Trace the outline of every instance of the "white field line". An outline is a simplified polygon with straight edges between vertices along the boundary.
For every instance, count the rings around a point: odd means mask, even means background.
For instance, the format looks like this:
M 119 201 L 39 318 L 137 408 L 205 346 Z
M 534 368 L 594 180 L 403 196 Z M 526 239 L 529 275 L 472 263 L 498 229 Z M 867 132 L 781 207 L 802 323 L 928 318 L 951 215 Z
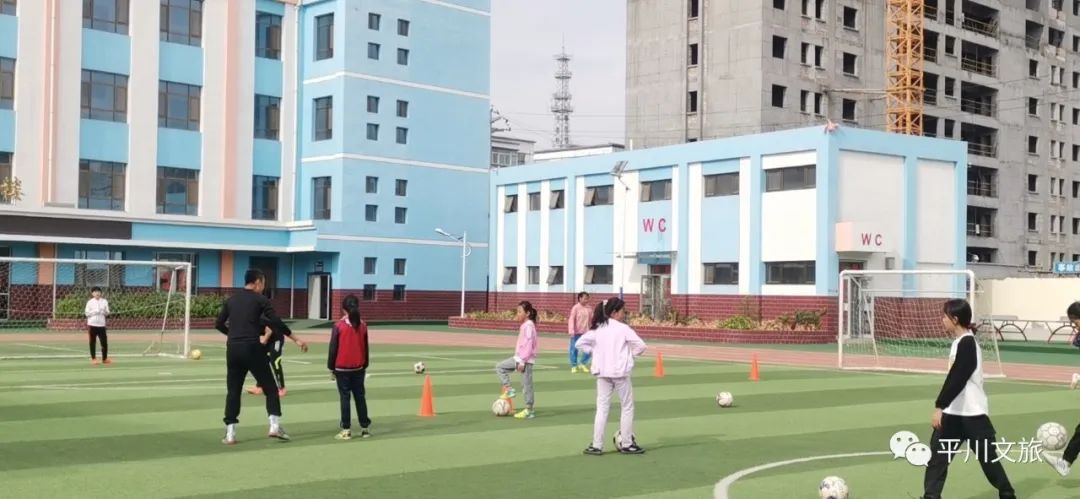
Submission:
M 728 491 L 731 485 L 740 479 L 754 473 L 770 469 L 791 465 L 820 460 L 891 455 L 891 452 L 885 451 L 883 452 L 870 452 L 839 454 L 816 456 L 769 463 L 741 470 L 729 475 L 725 477 L 717 483 L 714 489 L 714 499 L 729 499 Z
M 27 343 L 16 343 L 17 346 L 36 348 L 55 351 L 73 352 L 82 353 L 88 353 L 83 350 L 61 347 L 50 346 L 33 344 Z

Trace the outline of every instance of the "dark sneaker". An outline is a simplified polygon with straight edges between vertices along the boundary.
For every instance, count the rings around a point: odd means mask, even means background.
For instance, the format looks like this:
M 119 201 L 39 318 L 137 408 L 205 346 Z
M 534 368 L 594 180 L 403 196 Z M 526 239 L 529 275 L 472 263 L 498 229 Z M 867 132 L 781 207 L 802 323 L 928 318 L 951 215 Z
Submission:
M 360 434 L 360 438 L 364 439 L 369 438 L 372 436 L 371 431 L 367 428 L 362 428 Z
M 624 454 L 644 454 L 646 451 L 635 443 L 627 447 L 619 449 L 619 453 Z
M 590 445 L 583 452 L 583 454 L 588 455 L 599 456 L 603 454 L 603 450 Z

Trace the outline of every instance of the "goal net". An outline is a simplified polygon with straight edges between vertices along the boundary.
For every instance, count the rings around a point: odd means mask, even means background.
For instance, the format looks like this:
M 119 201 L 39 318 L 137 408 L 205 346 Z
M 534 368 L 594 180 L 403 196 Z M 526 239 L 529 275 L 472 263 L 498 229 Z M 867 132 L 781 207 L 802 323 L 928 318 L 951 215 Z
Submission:
M 926 270 L 922 271 L 846 271 L 841 274 L 839 300 L 838 364 L 843 369 L 886 370 L 911 372 L 944 373 L 948 371 L 950 347 L 954 337 L 942 324 L 943 306 L 948 299 L 966 298 L 973 307 L 973 320 L 977 325 L 979 320 L 975 306 L 975 277 L 971 271 Z M 982 354 L 984 376 L 1004 377 L 996 337 L 991 327 L 981 327 L 975 332 Z
M 67 358 L 89 358 L 86 305 L 94 288 L 100 288 L 109 305 L 110 312 L 106 319 L 109 357 L 138 356 L 144 355 L 186 358 L 189 353 L 191 266 L 189 262 L 55 259 L 0 257 L 0 359 Z

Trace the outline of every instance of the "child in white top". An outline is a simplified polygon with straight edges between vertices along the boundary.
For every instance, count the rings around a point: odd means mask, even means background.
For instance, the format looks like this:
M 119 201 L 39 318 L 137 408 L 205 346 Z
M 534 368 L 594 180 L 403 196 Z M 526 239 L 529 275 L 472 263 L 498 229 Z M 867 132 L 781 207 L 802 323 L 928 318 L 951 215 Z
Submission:
M 100 340 L 102 352 L 102 362 L 107 365 L 113 363 L 108 357 L 108 347 L 106 325 L 106 318 L 110 313 L 108 301 L 102 297 L 102 288 L 94 286 L 91 291 L 91 297 L 87 302 L 85 306 L 84 313 L 87 319 L 91 363 L 95 365 L 99 363 L 96 354 L 96 346 L 97 340 Z

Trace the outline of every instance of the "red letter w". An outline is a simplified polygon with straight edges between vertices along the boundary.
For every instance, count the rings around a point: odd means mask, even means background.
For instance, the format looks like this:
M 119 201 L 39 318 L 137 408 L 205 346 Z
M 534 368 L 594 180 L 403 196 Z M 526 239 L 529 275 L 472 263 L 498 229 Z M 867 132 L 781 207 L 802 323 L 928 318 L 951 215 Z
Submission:
M 646 218 L 642 220 L 644 232 L 652 232 L 654 225 L 654 219 L 650 218 Z

